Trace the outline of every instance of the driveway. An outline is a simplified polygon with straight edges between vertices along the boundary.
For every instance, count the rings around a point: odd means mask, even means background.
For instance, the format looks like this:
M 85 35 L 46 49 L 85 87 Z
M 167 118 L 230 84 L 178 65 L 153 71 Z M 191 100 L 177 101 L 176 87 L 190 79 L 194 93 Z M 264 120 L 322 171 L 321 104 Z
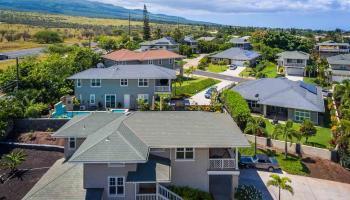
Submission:
M 191 105 L 195 105 L 197 103 L 199 105 L 210 105 L 210 99 L 206 99 L 204 95 L 208 88 L 196 94 L 190 98 L 187 100 L 189 100 Z M 234 82 L 230 81 L 223 81 L 219 83 L 214 86 L 217 86 L 217 90 L 219 90 L 223 89 L 223 88 L 228 86 Z
M 192 66 L 197 67 L 199 65 L 199 61 L 208 54 L 200 54 L 197 58 L 189 59 L 184 59 L 183 61 L 187 62 L 186 63 L 183 67 L 185 68 L 183 69 L 186 69 Z
M 249 80 L 251 79 L 248 79 L 239 77 L 235 77 L 222 74 L 221 74 L 210 72 L 199 70 L 197 70 L 193 72 L 193 75 L 195 75 L 207 77 L 217 79 L 229 81 L 239 83 L 239 82 L 243 82 Z
M 281 199 L 286 200 L 345 200 L 349 199 L 350 193 L 350 184 L 348 184 L 326 180 L 313 178 L 309 177 L 285 174 L 280 176 L 286 176 L 293 180 L 291 184 L 294 190 L 294 195 L 292 195 L 288 192 L 282 191 L 281 194 Z M 271 173 L 264 171 L 259 171 L 252 169 L 245 169 L 241 170 L 240 179 L 239 177 L 240 184 L 254 185 L 263 192 L 264 199 L 269 200 L 278 200 L 278 188 L 272 187 L 265 187 Z
M 242 67 L 241 66 L 237 67 L 237 69 L 233 70 L 231 70 L 229 69 L 224 72 L 223 72 L 219 74 L 230 76 L 236 77 L 240 77 L 239 75 L 242 71 L 246 69 L 246 67 Z
M 44 48 L 32 48 L 30 49 L 26 49 L 11 51 L 6 52 L 2 52 L 1 54 L 5 54 L 5 55 L 9 56 L 10 59 L 15 59 L 13 58 L 19 57 L 30 56 L 39 54 L 43 53 Z
M 301 76 L 293 76 L 287 75 L 286 78 L 293 81 L 303 81 L 303 77 Z

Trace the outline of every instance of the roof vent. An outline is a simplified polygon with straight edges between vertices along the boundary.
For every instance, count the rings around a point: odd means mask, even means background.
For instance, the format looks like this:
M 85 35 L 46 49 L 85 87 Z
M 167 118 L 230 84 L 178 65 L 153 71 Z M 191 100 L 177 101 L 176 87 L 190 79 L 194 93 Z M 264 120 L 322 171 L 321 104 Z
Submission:
M 111 141 L 110 140 L 110 138 L 108 137 L 104 140 L 107 142 Z

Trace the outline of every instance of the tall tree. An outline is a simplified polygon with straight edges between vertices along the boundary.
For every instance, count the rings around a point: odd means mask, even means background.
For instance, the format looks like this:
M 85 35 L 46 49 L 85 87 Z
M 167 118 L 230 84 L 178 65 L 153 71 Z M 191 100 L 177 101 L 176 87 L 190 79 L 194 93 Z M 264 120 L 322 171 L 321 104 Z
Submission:
M 151 36 L 150 33 L 149 17 L 149 13 L 148 13 L 146 5 L 144 5 L 143 16 L 144 27 L 143 28 L 143 39 L 145 40 L 149 40 Z
M 264 126 L 260 123 L 260 119 L 258 118 L 251 118 L 248 122 L 246 128 L 244 129 L 244 133 L 247 134 L 253 134 L 255 139 L 254 146 L 254 155 L 256 155 L 257 151 L 257 135 L 259 136 L 263 136 L 266 131 L 265 130 Z
M 293 121 L 289 120 L 284 125 L 280 124 L 276 125 L 275 129 L 273 133 L 274 137 L 272 138 L 276 138 L 280 135 L 282 135 L 285 140 L 285 157 L 287 160 L 288 147 L 287 143 L 288 141 L 292 141 L 293 138 L 297 138 L 299 141 L 300 135 L 293 127 Z
M 284 190 L 288 191 L 292 194 L 294 194 L 294 191 L 291 185 L 287 184 L 292 182 L 291 181 L 288 177 L 280 177 L 280 176 L 276 174 L 273 174 L 269 176 L 271 179 L 267 182 L 267 186 L 273 186 L 278 187 L 279 191 L 279 200 L 281 199 L 281 189 Z

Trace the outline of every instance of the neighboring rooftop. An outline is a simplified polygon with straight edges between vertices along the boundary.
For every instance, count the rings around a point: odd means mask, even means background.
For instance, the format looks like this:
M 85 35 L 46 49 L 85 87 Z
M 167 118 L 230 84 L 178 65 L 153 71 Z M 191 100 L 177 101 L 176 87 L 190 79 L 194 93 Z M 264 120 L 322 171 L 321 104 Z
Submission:
M 176 79 L 176 71 L 159 66 L 153 65 L 139 64 L 141 65 L 115 65 L 108 68 L 91 68 L 84 71 L 77 73 L 67 79 L 77 79 L 137 79 L 141 78 L 150 79 Z
M 332 41 L 324 41 L 326 42 L 317 43 L 317 46 L 327 45 L 328 46 L 350 46 L 350 44 L 348 43 L 339 43 Z
M 320 87 L 308 84 L 301 81 L 292 81 L 285 78 L 265 78 L 261 79 L 255 80 L 245 82 L 231 89 L 238 92 L 246 99 L 256 101 L 260 104 L 290 108 L 306 110 L 318 112 L 325 112 L 324 103 L 322 94 L 322 90 Z M 257 99 L 256 94 L 260 94 Z
M 242 48 L 232 48 L 228 49 L 212 56 L 210 57 L 219 58 L 227 59 L 240 60 L 250 60 L 258 58 L 260 55 L 259 53 L 254 51 L 241 49 Z
M 64 159 L 62 158 L 55 163 L 44 175 L 33 187 L 23 198 L 23 200 L 45 200 L 49 199 L 62 200 L 82 200 L 80 199 L 89 200 L 97 200 L 102 199 L 103 189 L 94 188 L 88 189 L 84 189 L 83 182 L 83 164 L 75 164 L 64 162 Z
M 158 46 L 158 45 L 162 46 L 167 45 L 169 46 L 178 45 L 178 44 L 173 38 L 169 37 L 165 37 L 155 40 L 151 41 L 147 41 L 140 44 L 142 46 Z
M 235 44 L 250 44 L 250 43 L 247 38 L 242 38 L 244 37 L 240 38 L 233 38 L 228 42 Z
M 165 50 L 152 50 L 140 52 L 131 51 L 126 49 L 124 49 L 115 51 L 103 56 L 102 57 L 109 60 L 118 61 L 143 61 L 161 59 L 173 59 L 184 58 L 184 56 L 178 54 L 171 51 Z
M 185 36 L 183 40 L 184 42 L 191 43 L 197 43 L 197 41 L 192 37 L 194 36 Z
M 148 161 L 149 148 L 165 148 L 188 147 L 199 148 L 242 147 L 247 147 L 249 144 L 236 124 L 231 117 L 227 114 L 204 112 L 196 112 L 188 111 L 178 112 L 174 111 L 154 112 L 136 112 L 129 115 L 119 115 L 108 113 L 90 114 L 84 119 L 92 122 L 96 117 L 100 122 L 100 128 L 93 133 L 91 133 L 71 158 L 70 161 L 81 162 L 131 162 L 140 163 Z M 74 123 L 63 127 L 54 134 L 54 137 L 75 137 L 80 135 L 79 131 L 75 132 L 77 127 L 83 127 L 87 122 L 83 119 L 77 120 L 73 118 Z M 106 118 L 106 122 L 101 121 L 104 115 Z M 109 119 L 113 116 L 114 120 Z
M 276 55 L 281 59 L 301 59 L 305 60 L 304 59 L 308 60 L 310 56 L 309 54 L 304 52 L 298 51 L 286 51 L 282 52 Z
M 215 39 L 215 37 L 201 37 L 196 40 L 200 41 L 199 40 L 207 41 L 211 41 Z
M 328 63 L 332 65 L 350 65 L 350 54 L 340 54 L 342 55 L 338 55 L 330 57 L 327 58 Z

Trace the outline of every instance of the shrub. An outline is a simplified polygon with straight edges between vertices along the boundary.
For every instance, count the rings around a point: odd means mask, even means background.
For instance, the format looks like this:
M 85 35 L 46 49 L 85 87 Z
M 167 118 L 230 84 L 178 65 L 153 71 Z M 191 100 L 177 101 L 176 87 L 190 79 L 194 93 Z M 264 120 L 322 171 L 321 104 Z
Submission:
M 245 99 L 238 93 L 234 91 L 230 90 L 226 90 L 221 94 L 220 98 L 223 103 L 226 107 L 228 111 L 241 129 L 244 130 L 245 127 L 247 122 L 251 116 L 249 107 Z
M 209 87 L 218 83 L 219 81 L 209 78 L 196 82 L 192 83 L 187 85 L 176 87 L 176 95 L 181 96 L 179 95 L 188 97 L 201 91 Z M 175 93 L 175 88 L 174 91 Z
M 250 185 L 239 185 L 237 189 L 236 190 L 234 195 L 235 199 L 240 200 L 261 200 L 263 199 L 262 192 L 255 187 L 256 186 Z
M 188 187 L 184 187 L 170 186 L 170 190 L 182 197 L 185 200 L 213 200 L 213 199 L 209 193 L 196 189 L 195 189 Z
M 47 105 L 46 105 L 42 103 L 36 103 L 38 104 L 33 104 L 28 106 L 25 111 L 25 117 L 32 118 L 40 117 L 42 113 L 46 108 L 47 110 Z
M 40 31 L 35 34 L 34 37 L 37 42 L 42 43 L 50 44 L 55 43 L 59 43 L 63 42 L 63 40 L 60 35 L 56 32 L 48 30 L 44 30 L 46 31 Z

